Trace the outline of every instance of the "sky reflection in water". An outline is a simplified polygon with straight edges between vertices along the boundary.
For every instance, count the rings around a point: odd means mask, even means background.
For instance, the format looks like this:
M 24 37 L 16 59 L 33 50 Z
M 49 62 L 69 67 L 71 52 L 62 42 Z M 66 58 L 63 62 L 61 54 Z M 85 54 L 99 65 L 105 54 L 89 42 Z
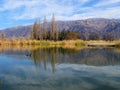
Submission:
M 32 90 L 74 90 L 119 90 L 120 88 L 120 53 L 115 51 L 113 48 L 100 48 L 88 49 L 76 50 L 72 49 L 54 48 L 42 48 L 44 49 L 30 50 L 23 51 L 19 50 L 15 51 L 11 50 L 7 50 L 3 52 L 1 52 L 0 57 L 0 89 L 3 90 Z

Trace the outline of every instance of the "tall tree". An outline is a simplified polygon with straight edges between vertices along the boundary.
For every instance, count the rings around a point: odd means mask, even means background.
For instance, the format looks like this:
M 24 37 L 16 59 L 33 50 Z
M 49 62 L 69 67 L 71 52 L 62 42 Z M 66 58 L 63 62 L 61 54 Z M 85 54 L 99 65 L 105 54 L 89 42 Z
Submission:
M 89 33 L 85 31 L 83 35 L 81 36 L 83 36 L 83 40 L 89 40 Z
M 37 19 L 34 24 L 33 26 L 32 35 L 33 33 L 32 37 L 33 35 L 33 39 L 37 39 L 38 40 L 42 38 L 42 35 L 41 32 L 42 34 L 41 30 L 40 19 Z
M 53 13 L 51 23 L 50 35 L 50 39 L 53 40 L 55 39 L 55 17 Z
M 57 23 L 56 22 L 55 29 L 55 40 L 57 41 L 59 38 L 59 28 Z
M 89 36 L 89 40 L 99 40 L 100 39 L 99 34 L 98 32 L 92 32 Z
M 30 39 L 34 39 L 33 34 L 33 27 L 32 25 L 30 32 Z
M 113 41 L 114 39 L 114 35 L 111 33 L 106 32 L 103 36 L 103 40 L 109 41 Z
M 2 32 L 1 35 L 1 39 L 4 40 L 5 36 L 4 32 Z
M 39 26 L 38 32 L 39 30 L 38 35 L 39 33 L 39 39 L 42 40 L 43 40 L 44 36 L 42 35 L 44 34 L 43 29 L 43 25 L 41 23 Z
M 44 16 L 43 29 L 43 37 L 46 41 L 47 37 L 47 21 L 46 16 Z
M 36 23 L 34 23 L 32 32 L 33 34 L 33 39 L 37 39 L 37 21 L 34 22 Z

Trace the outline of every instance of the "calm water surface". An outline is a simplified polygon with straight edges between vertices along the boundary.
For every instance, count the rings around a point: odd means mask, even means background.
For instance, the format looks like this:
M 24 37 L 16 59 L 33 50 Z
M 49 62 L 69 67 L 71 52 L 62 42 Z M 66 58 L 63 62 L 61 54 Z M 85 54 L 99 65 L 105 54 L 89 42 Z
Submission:
M 89 48 L 80 50 L 74 49 L 53 48 L 41 48 L 43 49 L 31 50 L 23 50 L 25 51 L 19 50 L 1 50 L 0 53 L 0 90 L 120 90 L 120 52 L 118 52 L 113 48 Z

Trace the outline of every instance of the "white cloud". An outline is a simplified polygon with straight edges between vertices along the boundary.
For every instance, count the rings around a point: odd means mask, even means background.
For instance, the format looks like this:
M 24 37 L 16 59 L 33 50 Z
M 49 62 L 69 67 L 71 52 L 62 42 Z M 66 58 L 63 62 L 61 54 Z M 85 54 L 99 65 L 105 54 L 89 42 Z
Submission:
M 57 14 L 55 15 L 60 15 L 65 14 L 63 15 L 67 14 L 71 14 L 73 10 L 73 7 L 69 6 L 59 5 L 58 2 L 52 1 L 48 3 L 48 0 L 44 0 L 46 1 L 37 1 L 33 3 L 29 3 L 29 2 L 24 3 L 24 7 L 25 6 L 23 13 L 22 11 L 22 14 L 18 14 L 20 15 L 16 14 L 14 15 L 13 18 L 18 19 L 32 19 L 38 17 L 45 16 L 43 15 L 49 16 L 53 13 Z
M 94 6 L 103 6 L 112 4 L 119 3 L 120 3 L 120 0 L 102 0 L 97 4 Z
M 57 16 L 57 19 L 60 20 L 78 20 L 82 19 L 95 18 L 120 18 L 120 11 L 119 13 L 120 7 L 112 7 L 114 8 L 109 8 L 102 10 L 89 9 L 89 12 L 87 12 L 80 14 L 72 14 L 74 15 L 67 17 L 69 16 Z
M 34 0 L 30 0 L 32 1 L 26 0 L 27 1 L 23 0 L 7 0 L 1 8 L 1 11 L 8 10 L 12 10 L 18 8 L 20 8 L 22 6 L 31 6 L 36 4 L 40 1 Z
M 90 7 L 89 6 L 83 7 L 84 4 L 91 1 L 92 0 L 74 0 L 75 5 L 73 5 L 73 0 L 60 0 L 62 1 L 56 0 L 24 0 L 7 0 L 6 2 L 0 9 L 1 12 L 7 10 L 11 12 L 11 17 L 14 19 L 19 20 L 34 19 L 38 17 L 42 17 L 41 18 L 46 15 L 48 18 L 49 20 L 52 13 L 55 13 L 57 21 L 58 20 L 76 20 L 80 19 L 95 18 L 120 18 L 120 12 L 119 14 L 120 6 L 114 7 L 112 7 L 109 5 L 119 3 L 120 1 L 120 0 L 102 0 L 100 1 L 96 4 Z M 21 8 L 21 7 L 25 8 L 21 11 L 19 9 L 18 11 L 16 10 Z M 104 8 L 103 6 L 108 6 Z M 12 11 L 14 12 L 12 13 L 11 11 Z M 20 12 L 22 13 L 19 13 Z

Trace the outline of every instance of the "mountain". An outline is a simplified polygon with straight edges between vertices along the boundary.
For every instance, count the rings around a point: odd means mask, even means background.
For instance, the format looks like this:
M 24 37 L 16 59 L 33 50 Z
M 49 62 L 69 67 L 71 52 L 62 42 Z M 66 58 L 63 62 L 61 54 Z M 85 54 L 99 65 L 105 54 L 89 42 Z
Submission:
M 97 33 L 101 36 L 106 33 L 110 33 L 114 35 L 115 39 L 120 39 L 120 20 L 118 19 L 111 19 L 97 18 L 93 18 L 91 19 L 82 20 L 68 21 L 57 21 L 59 29 L 62 30 L 66 30 L 75 31 L 79 32 L 81 36 L 86 33 L 89 35 L 92 33 L 96 32 Z M 3 30 L 4 31 L 5 35 L 6 38 L 19 37 L 17 38 L 22 37 L 28 38 L 31 30 L 32 25 L 27 25 L 29 26 L 19 26 L 5 29 L 0 31 L 0 34 Z M 47 26 L 48 30 L 50 30 L 50 26 L 49 24 L 51 23 L 48 23 Z
M 32 25 L 27 25 L 29 26 L 20 26 L 9 28 L 2 30 L 0 30 L 0 35 L 3 31 L 5 33 L 5 37 L 8 38 L 18 38 L 23 37 L 28 38 L 29 36 Z

